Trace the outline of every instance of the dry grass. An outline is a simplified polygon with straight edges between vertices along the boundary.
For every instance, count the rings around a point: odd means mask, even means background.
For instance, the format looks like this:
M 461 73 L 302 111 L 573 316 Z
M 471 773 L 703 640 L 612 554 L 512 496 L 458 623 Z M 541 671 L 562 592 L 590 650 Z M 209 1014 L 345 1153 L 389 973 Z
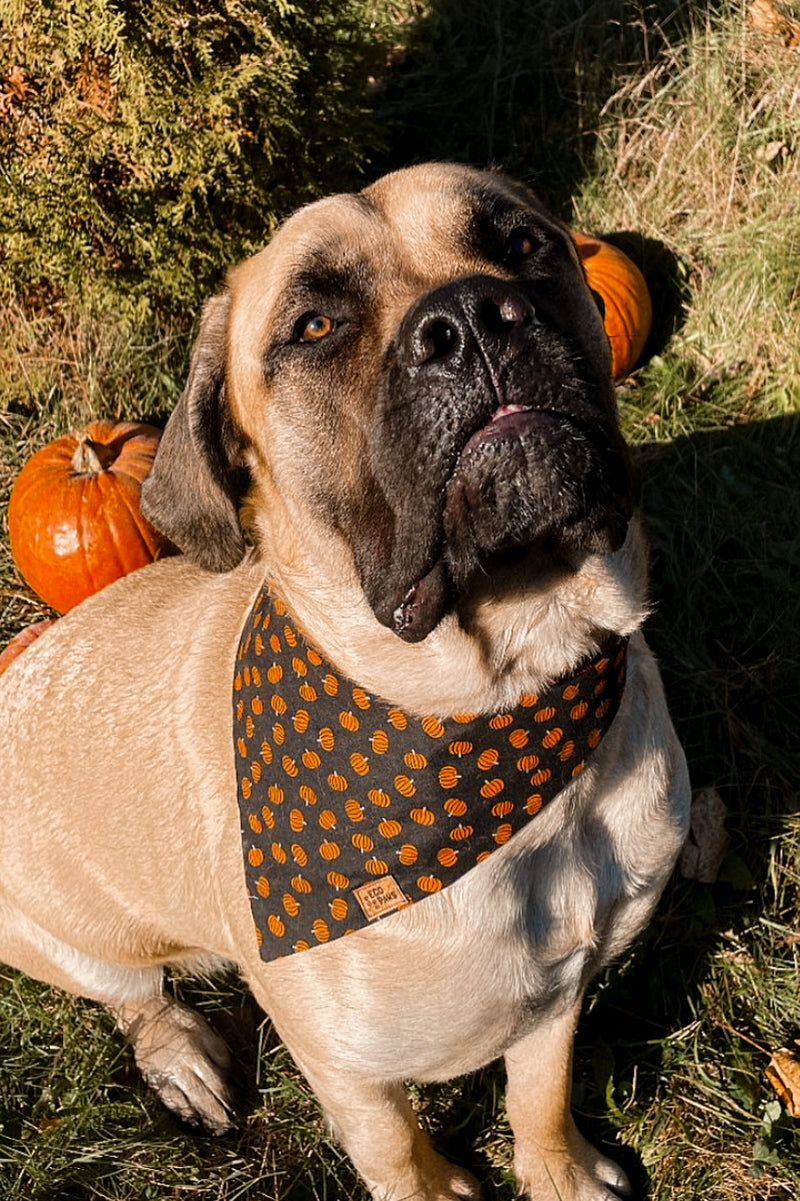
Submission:
M 755 31 L 740 10 L 730 9 L 725 18 L 693 27 L 683 41 L 667 45 L 645 72 L 628 76 L 603 107 L 598 134 L 597 169 L 575 201 L 575 222 L 590 229 L 636 231 L 641 239 L 654 239 L 676 257 L 685 283 L 683 320 L 669 347 L 680 371 L 682 393 L 687 382 L 695 393 L 732 381 L 741 401 L 738 417 L 748 420 L 796 409 L 800 346 L 796 334 L 800 309 L 800 152 L 796 137 L 800 113 L 800 55 L 775 38 Z

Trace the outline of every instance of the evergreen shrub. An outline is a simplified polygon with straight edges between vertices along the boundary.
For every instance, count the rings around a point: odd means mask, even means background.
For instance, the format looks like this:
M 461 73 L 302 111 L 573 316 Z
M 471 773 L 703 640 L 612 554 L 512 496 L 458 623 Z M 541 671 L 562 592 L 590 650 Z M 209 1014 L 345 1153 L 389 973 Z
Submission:
M 352 186 L 376 133 L 365 91 L 381 41 L 369 24 L 367 0 L 21 0 L 0 0 L 0 297 L 65 297 L 136 315 L 192 309 L 216 285 L 223 267 L 264 244 L 279 220 L 299 204 L 322 193 Z

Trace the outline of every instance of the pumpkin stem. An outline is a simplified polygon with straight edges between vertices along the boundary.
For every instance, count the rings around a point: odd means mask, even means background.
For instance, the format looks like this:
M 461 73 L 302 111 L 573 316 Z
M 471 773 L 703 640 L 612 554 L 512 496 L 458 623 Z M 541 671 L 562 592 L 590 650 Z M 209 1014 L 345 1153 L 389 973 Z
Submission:
M 73 455 L 71 463 L 72 469 L 75 474 L 99 474 L 105 471 L 116 458 L 116 454 L 110 446 L 92 440 L 84 430 L 77 435 L 77 445 Z

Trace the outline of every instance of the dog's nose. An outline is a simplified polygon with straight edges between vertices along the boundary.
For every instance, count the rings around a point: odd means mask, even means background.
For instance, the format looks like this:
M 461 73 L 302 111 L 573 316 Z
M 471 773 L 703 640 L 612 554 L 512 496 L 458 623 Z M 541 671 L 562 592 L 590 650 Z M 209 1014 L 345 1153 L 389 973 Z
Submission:
M 453 281 L 425 295 L 406 316 L 401 329 L 400 341 L 402 354 L 409 366 L 419 367 L 461 357 L 468 346 L 476 344 L 491 352 L 505 346 L 515 331 L 535 320 L 535 310 L 530 300 L 514 286 L 489 276 L 473 276 Z

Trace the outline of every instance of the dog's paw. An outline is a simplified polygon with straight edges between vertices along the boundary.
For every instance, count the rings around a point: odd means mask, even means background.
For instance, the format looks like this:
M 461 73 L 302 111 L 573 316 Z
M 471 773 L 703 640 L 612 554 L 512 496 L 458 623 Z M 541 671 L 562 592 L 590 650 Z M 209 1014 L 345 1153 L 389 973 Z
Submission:
M 468 1172 L 453 1165 L 448 1164 L 449 1171 L 445 1186 L 446 1191 L 437 1193 L 436 1201 L 466 1201 L 480 1201 L 483 1197 L 483 1191 L 477 1180 Z
M 423 1183 L 417 1179 L 412 1182 L 395 1182 L 389 1187 L 377 1187 L 373 1186 L 370 1190 L 373 1201 L 431 1201 L 483 1201 L 484 1193 L 477 1181 L 470 1173 L 448 1164 L 446 1169 L 434 1179 L 428 1179 Z
M 374 1181 L 367 1181 L 373 1201 L 482 1201 L 484 1194 L 478 1182 L 469 1172 L 450 1163 L 427 1147 L 428 1154 L 424 1158 L 424 1162 L 411 1164 L 408 1174 L 402 1174 L 392 1179 L 391 1183 L 379 1184 Z
M 518 1160 L 515 1167 L 521 1195 L 533 1201 L 632 1201 L 634 1194 L 626 1174 L 615 1162 L 601 1155 L 587 1143 L 588 1153 L 576 1158 L 558 1155 L 537 1157 L 527 1163 Z
M 235 1108 L 235 1090 L 232 1084 L 234 1062 L 226 1044 L 210 1028 L 201 1016 L 175 1001 L 162 996 L 137 1006 L 128 1006 L 116 1012 L 119 1025 L 132 1047 L 135 1060 L 143 1078 L 172 1112 L 183 1121 L 215 1135 L 223 1134 L 232 1127 L 232 1115 Z

